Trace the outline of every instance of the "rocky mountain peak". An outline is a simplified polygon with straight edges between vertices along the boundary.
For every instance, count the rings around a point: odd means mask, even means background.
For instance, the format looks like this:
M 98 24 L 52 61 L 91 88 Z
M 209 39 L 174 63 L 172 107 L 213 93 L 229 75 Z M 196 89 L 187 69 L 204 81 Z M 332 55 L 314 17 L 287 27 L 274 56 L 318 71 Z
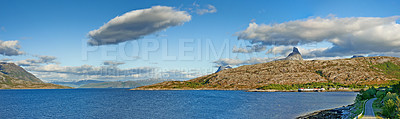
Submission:
M 292 54 L 291 52 L 285 59 L 286 60 L 303 60 L 303 59 L 300 52 L 299 52 L 298 48 L 294 47 L 293 48 Z
M 230 66 L 219 66 L 218 70 L 214 73 L 216 73 L 219 72 L 223 70 L 233 68 Z
M 292 53 L 295 54 L 300 54 L 299 50 L 297 49 L 299 48 L 293 47 L 293 49 Z

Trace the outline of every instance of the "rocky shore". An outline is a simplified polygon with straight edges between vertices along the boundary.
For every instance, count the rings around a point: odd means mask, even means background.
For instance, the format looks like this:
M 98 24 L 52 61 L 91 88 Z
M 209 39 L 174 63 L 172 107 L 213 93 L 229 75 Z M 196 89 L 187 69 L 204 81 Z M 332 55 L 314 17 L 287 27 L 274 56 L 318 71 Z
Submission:
M 352 103 L 351 105 L 349 105 L 337 108 L 324 110 L 317 111 L 309 114 L 297 117 L 296 119 L 322 119 L 320 118 L 329 119 L 347 119 L 353 116 L 351 112 L 354 108 Z
M 255 89 L 251 89 L 246 91 L 247 92 L 300 92 L 297 90 L 277 90 L 271 89 L 267 90 Z M 317 91 L 320 92 L 358 92 L 362 89 L 350 89 L 346 90 L 329 90 Z M 314 91 L 307 91 L 310 92 L 316 92 Z

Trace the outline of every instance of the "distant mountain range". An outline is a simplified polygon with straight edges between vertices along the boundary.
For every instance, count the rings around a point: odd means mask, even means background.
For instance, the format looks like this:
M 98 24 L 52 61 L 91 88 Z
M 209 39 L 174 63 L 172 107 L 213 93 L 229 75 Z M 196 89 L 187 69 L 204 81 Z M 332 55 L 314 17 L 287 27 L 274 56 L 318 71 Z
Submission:
M 70 82 L 52 82 L 50 83 L 61 85 L 72 87 L 78 88 L 79 87 L 83 85 L 89 84 L 92 83 L 101 83 L 106 81 L 91 80 L 80 80 L 82 81 Z
M 75 82 L 52 82 L 52 83 L 66 86 L 78 88 L 133 88 L 142 86 L 147 85 L 149 85 L 166 81 L 173 81 L 173 79 L 161 79 L 155 78 L 153 79 L 147 79 L 132 81 L 107 81 L 89 80 L 83 80 Z
M 186 89 L 206 89 L 229 90 L 244 90 L 260 88 L 260 87 L 272 84 L 290 85 L 293 84 L 302 84 L 316 82 L 326 82 L 339 83 L 345 85 L 350 85 L 354 84 L 361 85 L 382 84 L 389 83 L 390 80 L 400 80 L 400 58 L 394 57 L 386 57 L 380 56 L 378 57 L 361 57 L 332 60 L 301 60 L 297 58 L 299 60 L 281 60 L 258 64 L 241 66 L 236 68 L 222 70 L 222 71 L 190 80 L 186 81 L 170 81 L 136 88 L 132 90 L 163 90 Z
M 18 66 L 13 63 L 0 62 L 0 89 L 46 89 L 65 88 L 71 88 L 69 87 L 47 83 L 45 83 L 38 78 L 33 75 L 22 68 Z
M 80 88 L 134 88 L 142 86 L 149 85 L 157 83 L 160 83 L 166 81 L 174 81 L 171 79 L 143 79 L 145 80 L 128 81 L 118 81 L 108 82 L 92 83 L 86 84 L 79 87 Z

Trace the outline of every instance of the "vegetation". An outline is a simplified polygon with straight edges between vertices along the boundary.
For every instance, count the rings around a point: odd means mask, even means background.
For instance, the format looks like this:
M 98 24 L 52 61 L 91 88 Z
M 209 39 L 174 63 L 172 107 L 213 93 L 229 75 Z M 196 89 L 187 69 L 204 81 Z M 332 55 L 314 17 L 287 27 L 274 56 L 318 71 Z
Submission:
M 360 92 L 357 96 L 355 101 L 355 105 L 356 105 L 368 99 L 375 98 L 376 96 L 377 100 L 373 102 L 375 103 L 373 105 L 375 111 L 377 111 L 377 114 L 384 117 L 393 119 L 396 118 L 400 118 L 400 101 L 399 97 L 400 83 L 397 84 L 385 87 L 380 87 L 381 90 L 377 90 L 376 88 L 372 87 L 367 90 L 366 91 L 362 90 Z M 359 107 L 358 107 L 358 109 L 363 109 Z
M 384 62 L 384 63 L 373 65 L 373 67 L 375 67 L 379 69 L 385 74 L 391 76 L 395 78 L 400 79 L 400 66 L 397 65 L 391 62 Z
M 360 90 L 360 94 L 358 95 L 361 95 L 356 97 L 360 98 L 360 100 L 365 100 L 370 99 L 375 97 L 377 90 L 373 87 L 371 88 L 369 88 L 369 89 L 365 91 L 362 89 Z
M 322 77 L 327 77 L 323 74 L 322 70 L 317 70 L 316 73 L 318 74 Z
M 288 85 L 276 84 L 269 84 L 265 86 L 258 88 L 256 89 L 261 89 L 265 90 L 269 89 L 282 90 L 296 90 L 300 88 L 326 88 L 326 89 L 330 88 L 334 88 L 338 89 L 341 88 L 358 89 L 366 87 L 364 86 L 366 85 L 353 84 L 347 85 L 339 83 L 335 83 L 329 82 L 330 83 L 318 82 L 311 82 L 313 83 L 297 84 Z
M 69 87 L 47 83 L 42 82 L 41 80 L 37 78 L 33 75 L 26 71 L 22 68 L 12 63 L 2 63 L 4 62 L 0 63 L 0 89 L 39 89 L 37 88 L 44 89 L 50 89 L 67 88 L 71 88 Z
M 393 85 L 398 83 L 398 81 L 393 81 L 394 77 L 400 77 L 400 58 L 392 57 L 368 57 L 332 60 L 293 61 L 283 60 L 251 65 L 247 65 L 200 77 L 191 80 L 178 82 L 165 82 L 148 86 L 139 87 L 135 90 L 150 90 L 157 89 L 161 90 L 176 89 L 191 89 L 195 88 L 200 89 L 215 89 L 238 90 L 261 89 L 290 90 L 296 90 L 299 88 L 334 88 L 338 89 L 340 88 L 355 89 L 357 90 L 370 87 L 383 87 Z

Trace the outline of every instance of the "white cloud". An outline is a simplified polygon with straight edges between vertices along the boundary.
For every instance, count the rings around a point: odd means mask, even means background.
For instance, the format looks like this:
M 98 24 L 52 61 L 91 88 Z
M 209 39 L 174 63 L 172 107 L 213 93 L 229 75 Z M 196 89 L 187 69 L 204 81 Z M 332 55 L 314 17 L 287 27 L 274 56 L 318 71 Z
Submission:
M 32 67 L 27 67 L 27 69 L 31 71 L 42 72 L 51 72 L 68 74 L 73 75 L 91 75 L 110 76 L 130 76 L 136 74 L 147 73 L 151 72 L 156 68 L 148 67 L 139 67 L 127 69 L 121 69 L 117 67 L 104 66 L 100 66 L 98 67 L 90 65 L 72 66 L 62 66 L 55 64 L 48 64 L 48 65 Z
M 277 55 L 286 56 L 292 52 L 293 48 L 292 46 L 277 46 L 273 47 L 269 49 L 268 50 L 266 53 L 267 54 L 272 54 Z M 303 54 L 301 49 L 300 52 L 302 54 Z
M 164 30 L 170 27 L 180 25 L 191 20 L 191 16 L 185 11 L 176 11 L 173 7 L 161 6 L 154 6 L 147 9 L 136 10 L 132 11 L 126 13 L 121 16 L 116 17 L 96 30 L 90 31 L 88 35 L 89 35 L 90 40 L 87 42 L 91 45 L 100 45 L 115 44 L 126 41 L 131 40 L 135 40 L 145 36 L 159 31 Z
M 321 55 L 320 53 L 325 51 L 329 48 L 318 48 L 306 49 L 301 47 L 297 47 L 303 58 L 313 58 L 318 56 L 316 55 Z M 282 56 L 287 56 L 293 51 L 293 47 L 295 46 L 276 46 L 271 48 L 265 53 L 268 54 L 272 54 Z
M 4 59 L 0 59 L 0 62 L 5 62 L 12 61 L 14 59 L 6 58 L 2 58 Z
M 94 66 L 90 65 L 72 66 L 61 66 L 57 64 L 47 64 L 49 65 L 31 66 L 25 68 L 30 71 L 46 82 L 57 81 L 68 81 L 91 80 L 115 81 L 122 81 L 142 79 L 155 78 L 170 79 L 185 80 L 201 76 L 202 74 L 197 72 L 180 70 L 170 70 L 162 71 L 157 68 L 153 67 L 140 67 L 124 69 L 121 69 L 116 66 Z
M 260 58 L 254 57 L 247 60 L 233 59 L 228 58 L 220 59 L 219 60 L 214 62 L 217 66 L 217 67 L 220 66 L 233 66 L 248 65 L 262 63 L 264 63 L 276 60 L 277 59 L 281 58 L 283 57 L 267 58 Z
M 124 62 L 112 61 L 106 61 L 102 63 L 107 66 L 116 66 L 120 65 L 125 64 Z
M 207 8 L 202 8 L 204 9 L 197 8 L 196 11 L 197 14 L 202 15 L 208 13 L 216 13 L 217 11 L 216 7 L 212 5 L 207 5 Z M 196 4 L 196 7 L 200 7 L 200 5 Z
M 266 46 L 260 45 L 261 44 L 257 44 L 252 46 L 251 47 L 250 49 L 246 48 L 236 48 L 238 47 L 234 46 L 232 52 L 235 53 L 248 53 L 259 52 L 264 51 L 266 50 Z
M 319 17 L 306 19 L 307 20 L 298 20 L 277 24 L 270 25 L 251 23 L 247 29 L 238 33 L 238 39 L 247 40 L 254 44 L 259 43 L 266 45 L 275 45 L 292 46 L 322 42 L 326 41 L 327 42 L 332 43 L 332 47 L 322 50 L 311 51 L 311 53 L 317 57 L 330 57 L 343 56 L 357 54 L 384 53 L 395 52 L 400 51 L 400 24 L 395 23 L 399 16 L 393 16 L 391 17 L 361 17 L 339 18 L 335 17 L 323 18 Z
M 34 57 L 40 58 L 38 59 L 28 59 L 16 61 L 14 63 L 20 66 L 38 66 L 42 64 L 57 63 L 59 63 L 55 61 L 56 57 L 52 56 L 41 56 L 37 55 Z
M 155 78 L 172 79 L 178 79 L 185 80 L 194 78 L 202 76 L 203 74 L 196 72 L 191 72 L 179 70 L 168 70 L 170 71 L 166 71 L 158 73 L 159 74 L 161 75 L 155 77 Z
M 19 42 L 18 40 L 10 41 L 4 41 L 0 40 L 0 53 L 1 55 L 10 56 L 15 56 L 24 54 L 24 52 L 20 51 L 21 46 L 20 48 Z

